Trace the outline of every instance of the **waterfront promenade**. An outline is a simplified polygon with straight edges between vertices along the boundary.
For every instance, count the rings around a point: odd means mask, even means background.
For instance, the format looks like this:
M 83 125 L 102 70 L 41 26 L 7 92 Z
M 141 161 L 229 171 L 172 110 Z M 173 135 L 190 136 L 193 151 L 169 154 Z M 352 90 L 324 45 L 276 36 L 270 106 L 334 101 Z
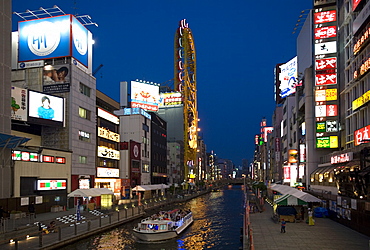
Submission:
M 204 191 L 169 199 L 162 198 L 160 199 L 153 199 L 149 201 L 142 201 L 142 205 L 138 206 L 137 202 L 122 205 L 110 210 L 103 210 L 83 211 L 81 214 L 82 221 L 76 222 L 76 210 L 72 209 L 68 211 L 52 212 L 37 214 L 37 218 L 32 218 L 28 217 L 16 220 L 7 220 L 4 226 L 1 227 L 0 236 L 0 250 L 21 249 L 57 249 L 61 247 L 72 243 L 76 241 L 102 232 L 139 218 L 144 216 L 146 211 L 153 209 L 159 209 L 164 206 L 174 203 L 183 202 L 204 194 L 210 191 Z M 44 227 L 50 224 L 51 220 L 56 222 L 57 232 L 46 234 L 40 233 L 40 229 L 37 224 L 40 223 Z
M 310 226 L 304 222 L 290 223 L 288 222 L 286 226 L 286 233 L 280 233 L 280 224 L 275 222 L 271 219 L 272 211 L 270 204 L 266 203 L 265 205 L 265 211 L 261 213 L 254 213 L 250 214 L 250 218 L 253 238 L 253 245 L 255 250 L 267 250 L 271 249 L 278 250 L 284 250 L 291 249 L 297 250 L 301 249 L 308 250 L 369 250 L 370 238 L 351 229 L 328 218 L 315 218 L 315 226 Z

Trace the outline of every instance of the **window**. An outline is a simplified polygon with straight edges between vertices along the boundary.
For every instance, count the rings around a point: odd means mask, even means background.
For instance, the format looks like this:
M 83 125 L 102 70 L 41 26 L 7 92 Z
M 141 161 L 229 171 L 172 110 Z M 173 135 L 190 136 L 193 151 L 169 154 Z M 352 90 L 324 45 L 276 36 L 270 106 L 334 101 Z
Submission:
M 87 132 L 80 130 L 79 131 L 79 140 L 87 142 L 91 142 L 90 141 L 91 134 Z
M 79 107 L 79 116 L 82 118 L 86 118 L 84 119 L 90 120 L 91 115 L 91 111 L 85 109 L 81 107 Z
M 83 164 L 87 164 L 87 157 L 85 156 L 79 156 L 79 163 Z
M 143 163 L 142 166 L 142 173 L 149 173 L 149 164 L 145 163 Z
M 91 88 L 90 88 L 82 83 L 80 81 L 80 93 L 81 93 L 89 97 L 90 97 Z

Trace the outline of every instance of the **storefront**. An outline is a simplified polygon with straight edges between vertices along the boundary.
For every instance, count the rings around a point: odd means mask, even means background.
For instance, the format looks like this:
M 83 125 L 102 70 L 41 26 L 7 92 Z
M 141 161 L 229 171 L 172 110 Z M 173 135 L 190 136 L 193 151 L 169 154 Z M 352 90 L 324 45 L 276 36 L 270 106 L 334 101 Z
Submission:
M 120 199 L 121 197 L 121 180 L 119 177 L 119 169 L 117 168 L 113 168 L 97 167 L 97 173 L 95 181 L 95 188 L 106 188 L 112 191 L 116 197 L 116 199 Z

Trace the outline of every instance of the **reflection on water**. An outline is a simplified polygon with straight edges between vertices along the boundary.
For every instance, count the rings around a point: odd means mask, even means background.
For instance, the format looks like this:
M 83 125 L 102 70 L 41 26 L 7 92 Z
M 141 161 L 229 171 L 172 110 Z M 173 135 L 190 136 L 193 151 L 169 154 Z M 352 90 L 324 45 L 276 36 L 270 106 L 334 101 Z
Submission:
M 194 223 L 178 237 L 167 241 L 150 243 L 142 242 L 137 242 L 132 235 L 132 229 L 141 220 L 136 220 L 102 234 L 98 235 L 63 248 L 64 250 L 79 249 L 89 249 L 93 250 L 98 249 L 111 249 L 168 250 L 183 249 L 189 250 L 212 249 L 237 249 L 241 246 L 240 237 L 240 229 L 243 225 L 242 221 L 243 203 L 243 194 L 240 186 L 227 187 L 219 192 L 213 192 L 194 199 L 185 203 L 179 204 L 175 207 L 174 206 L 165 208 L 169 210 L 174 208 L 191 209 L 193 213 Z

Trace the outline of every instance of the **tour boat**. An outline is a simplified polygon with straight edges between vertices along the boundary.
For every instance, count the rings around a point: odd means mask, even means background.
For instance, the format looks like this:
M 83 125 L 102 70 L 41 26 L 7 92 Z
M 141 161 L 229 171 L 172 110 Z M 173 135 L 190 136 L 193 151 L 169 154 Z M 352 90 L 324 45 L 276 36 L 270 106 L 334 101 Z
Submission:
M 191 210 L 186 211 L 184 210 L 176 209 L 171 211 L 162 211 L 158 213 L 144 219 L 133 229 L 133 233 L 136 238 L 143 241 L 158 241 L 167 240 L 173 238 L 177 236 L 187 228 L 193 222 L 193 218 Z

